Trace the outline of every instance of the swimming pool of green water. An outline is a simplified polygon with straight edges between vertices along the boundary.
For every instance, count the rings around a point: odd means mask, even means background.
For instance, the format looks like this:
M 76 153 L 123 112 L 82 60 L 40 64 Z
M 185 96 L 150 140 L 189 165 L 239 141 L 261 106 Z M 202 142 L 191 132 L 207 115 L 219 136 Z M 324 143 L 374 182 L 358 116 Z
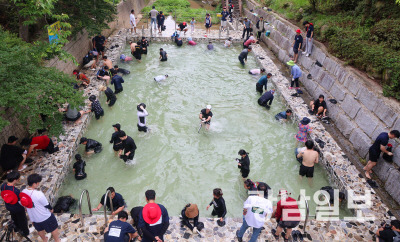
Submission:
M 273 189 L 275 197 L 279 189 L 286 188 L 296 200 L 301 189 L 305 189 L 307 195 L 311 196 L 320 188 L 329 184 L 327 173 L 320 165 L 316 165 L 313 188 L 309 186 L 306 179 L 298 180 L 299 165 L 294 156 L 295 141 L 294 136 L 297 131 L 297 125 L 291 122 L 282 124 L 274 119 L 275 114 L 286 109 L 285 104 L 277 94 L 270 110 L 260 107 L 257 103 L 259 95 L 255 90 L 255 82 L 259 79 L 248 74 L 249 69 L 258 68 L 254 56 L 250 54 L 246 66 L 242 67 L 237 58 L 242 48 L 238 46 L 227 49 L 220 44 L 215 44 L 215 51 L 208 51 L 205 44 L 177 47 L 170 43 L 151 43 L 148 54 L 143 56 L 142 62 L 117 63 L 120 67 L 130 70 L 132 74 L 124 76 L 124 91 L 117 95 L 118 100 L 111 109 L 105 103 L 105 96 L 100 99 L 106 115 L 99 120 L 93 119 L 84 136 L 103 143 L 103 152 L 88 157 L 84 155 L 84 150 L 82 145 L 78 150 L 86 162 L 87 179 L 80 181 L 74 179 L 72 169 L 60 191 L 60 196 L 71 194 L 78 199 L 83 188 L 89 190 L 93 207 L 97 206 L 107 187 L 112 186 L 125 198 L 128 208 L 145 204 L 144 192 L 148 189 L 154 189 L 157 194 L 157 202 L 165 205 L 171 215 L 177 216 L 186 203 L 198 203 L 201 216 L 210 216 L 211 211 L 206 211 L 206 207 L 211 200 L 213 188 L 222 188 L 228 211 L 227 217 L 241 217 L 243 203 L 247 196 L 235 159 L 239 150 L 244 148 L 249 154 L 251 163 L 249 179 L 265 182 Z M 114 154 L 112 146 L 109 142 L 115 123 L 120 123 L 124 131 L 135 140 L 137 147 L 135 158 L 131 164 L 126 164 Z M 142 102 L 146 104 L 149 115 L 147 121 L 150 133 L 137 132 L 137 124 L 136 105 Z M 197 132 L 199 125 L 198 113 L 208 104 L 212 105 L 213 117 L 210 130 Z M 162 62 L 158 60 L 160 46 L 168 52 L 168 62 Z M 153 80 L 154 76 L 168 74 L 169 78 L 165 82 L 157 83 Z M 315 214 L 315 203 L 310 200 L 310 213 Z M 122 53 L 130 55 L 129 45 Z M 341 215 L 348 215 L 349 211 L 341 210 Z M 84 211 L 87 214 L 87 204 L 83 203 Z M 268 88 L 273 88 L 270 82 Z

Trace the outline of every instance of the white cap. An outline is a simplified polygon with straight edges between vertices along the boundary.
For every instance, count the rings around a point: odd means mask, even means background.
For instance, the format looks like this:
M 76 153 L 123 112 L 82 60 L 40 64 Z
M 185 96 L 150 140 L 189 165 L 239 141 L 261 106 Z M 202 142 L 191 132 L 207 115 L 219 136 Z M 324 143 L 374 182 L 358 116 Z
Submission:
M 211 110 L 212 106 L 211 105 L 207 105 L 206 108 L 207 109 Z

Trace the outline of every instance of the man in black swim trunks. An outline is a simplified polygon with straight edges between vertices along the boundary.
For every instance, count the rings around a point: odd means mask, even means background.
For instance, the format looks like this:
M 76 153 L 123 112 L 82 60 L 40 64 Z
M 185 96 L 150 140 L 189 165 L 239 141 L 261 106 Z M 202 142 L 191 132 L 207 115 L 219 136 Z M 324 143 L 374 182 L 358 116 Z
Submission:
M 141 62 L 142 49 L 141 43 L 140 41 L 136 44 L 135 48 L 135 52 L 134 50 L 133 55 L 138 62 Z
M 307 176 L 310 187 L 312 186 L 312 181 L 314 170 L 314 165 L 318 163 L 319 157 L 319 156 L 318 152 L 313 149 L 314 145 L 313 141 L 309 140 L 308 139 L 305 143 L 306 147 L 306 150 L 300 152 L 297 156 L 297 158 L 303 158 L 302 163 L 300 166 L 299 176 L 300 180 L 301 180 L 303 176 Z
M 384 132 L 383 132 L 378 136 L 374 143 L 369 149 L 369 160 L 367 164 L 364 168 L 367 179 L 371 179 L 372 168 L 376 165 L 381 153 L 382 151 L 390 156 L 394 155 L 392 153 L 392 152 L 387 151 L 386 147 L 387 143 L 388 145 L 389 139 L 399 138 L 400 136 L 400 132 L 397 130 L 393 130 L 388 133 Z
M 211 119 L 213 115 L 213 113 L 211 111 L 211 105 L 207 105 L 205 109 L 202 109 L 199 115 L 199 119 L 201 120 L 203 126 L 205 123 L 206 127 L 206 130 L 208 130 L 210 126 Z

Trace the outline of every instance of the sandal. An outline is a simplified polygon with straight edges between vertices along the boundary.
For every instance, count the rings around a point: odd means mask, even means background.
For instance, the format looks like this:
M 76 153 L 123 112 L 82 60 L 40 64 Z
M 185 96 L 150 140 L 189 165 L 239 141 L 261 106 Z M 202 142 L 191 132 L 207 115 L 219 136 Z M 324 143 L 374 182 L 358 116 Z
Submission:
M 279 235 L 276 235 L 276 230 L 274 229 L 272 229 L 271 232 L 275 239 L 278 240 L 279 240 Z

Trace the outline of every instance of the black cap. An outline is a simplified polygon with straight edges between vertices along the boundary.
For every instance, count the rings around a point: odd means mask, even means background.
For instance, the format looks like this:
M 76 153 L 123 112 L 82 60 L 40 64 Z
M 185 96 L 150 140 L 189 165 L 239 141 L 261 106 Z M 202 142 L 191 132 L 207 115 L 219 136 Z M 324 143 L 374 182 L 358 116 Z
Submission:
M 86 137 L 82 137 L 80 140 L 80 144 L 81 144 L 87 141 L 88 139 Z
M 76 154 L 75 157 L 76 160 L 81 160 L 82 158 L 80 154 Z
M 17 140 L 18 140 L 18 138 L 14 136 L 10 136 L 8 139 L 8 143 L 11 143 Z
M 115 124 L 111 126 L 114 127 L 118 129 L 119 131 L 121 127 L 122 126 L 118 123 Z

